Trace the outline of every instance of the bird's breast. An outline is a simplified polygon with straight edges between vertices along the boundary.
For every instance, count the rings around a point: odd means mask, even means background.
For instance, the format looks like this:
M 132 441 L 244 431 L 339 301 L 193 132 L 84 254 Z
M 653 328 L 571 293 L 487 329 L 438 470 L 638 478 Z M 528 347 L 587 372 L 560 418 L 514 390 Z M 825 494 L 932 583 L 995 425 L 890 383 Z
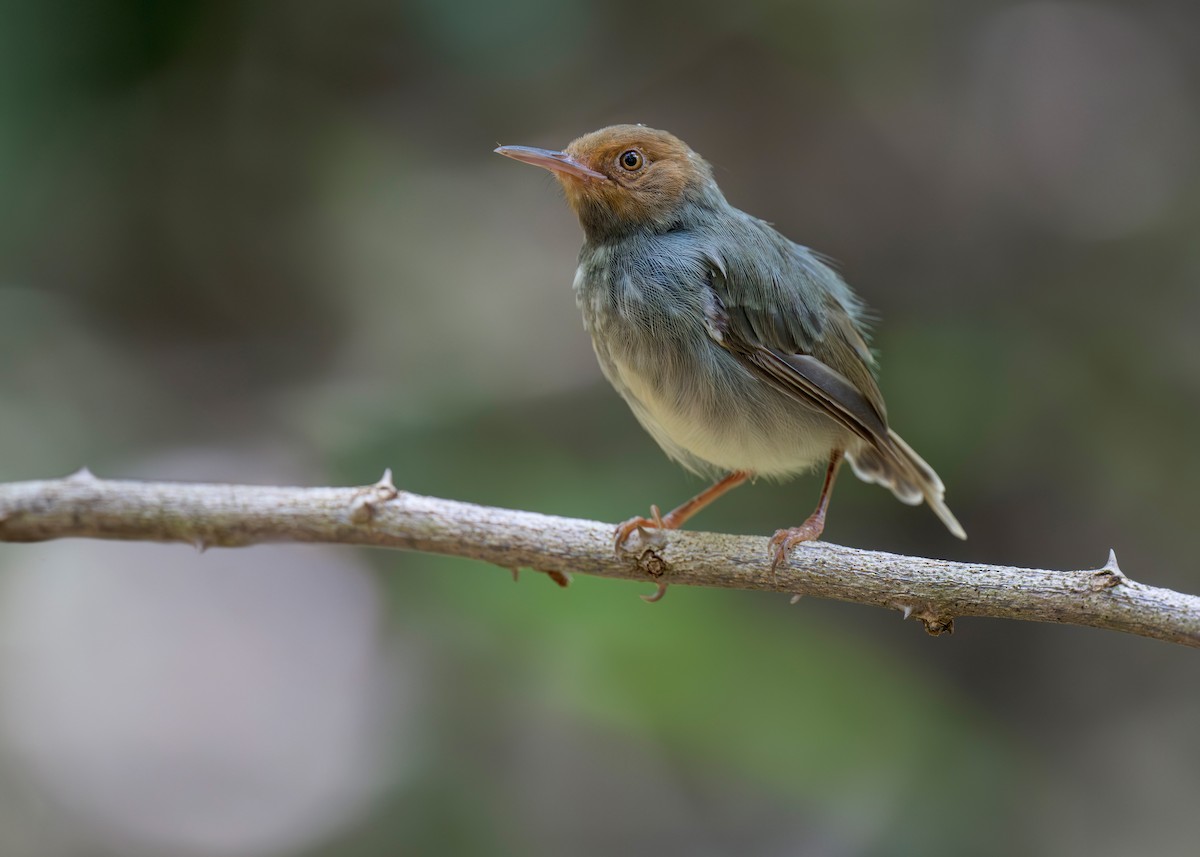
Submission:
M 685 240 L 660 236 L 653 239 L 632 240 L 613 244 L 589 244 L 582 250 L 573 288 L 587 328 L 594 336 L 599 332 L 619 338 L 677 339 L 702 333 L 705 308 L 713 297 L 703 268 L 697 263 Z

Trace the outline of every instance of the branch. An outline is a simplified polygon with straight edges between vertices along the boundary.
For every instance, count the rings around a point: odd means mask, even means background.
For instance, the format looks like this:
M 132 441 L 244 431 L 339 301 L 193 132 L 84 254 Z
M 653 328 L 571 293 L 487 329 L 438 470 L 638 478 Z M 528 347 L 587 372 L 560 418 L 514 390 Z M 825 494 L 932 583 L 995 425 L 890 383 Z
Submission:
M 1107 564 L 1096 570 L 1054 571 L 952 562 L 853 549 L 820 542 L 799 546 L 772 577 L 765 538 L 682 531 L 645 533 L 632 537 L 633 551 L 613 552 L 613 525 L 431 498 L 396 490 L 389 471 L 376 485 L 356 488 L 305 488 L 99 480 L 85 469 L 67 479 L 0 484 L 0 542 L 31 542 L 66 537 L 188 542 L 201 549 L 271 542 L 302 542 L 377 546 L 475 558 L 510 569 L 534 567 L 565 585 L 568 572 L 659 583 L 658 597 L 671 584 L 789 592 L 895 609 L 920 620 L 932 635 L 953 631 L 953 617 L 976 616 L 1076 624 L 1200 647 L 1200 598 L 1138 583 L 1123 575 L 1111 551 Z

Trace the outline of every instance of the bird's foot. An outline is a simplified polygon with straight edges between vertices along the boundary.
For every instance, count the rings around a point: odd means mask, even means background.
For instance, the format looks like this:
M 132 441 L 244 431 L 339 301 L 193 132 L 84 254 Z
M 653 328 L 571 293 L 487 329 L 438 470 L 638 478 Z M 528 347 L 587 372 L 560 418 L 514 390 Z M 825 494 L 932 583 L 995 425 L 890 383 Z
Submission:
M 639 533 L 639 544 L 635 551 L 639 554 L 639 564 L 648 571 L 655 580 L 658 589 L 654 594 L 640 596 L 648 603 L 654 603 L 662 599 L 665 594 L 668 585 L 662 576 L 664 570 L 654 551 L 665 546 L 665 531 L 678 526 L 669 514 L 665 521 L 657 506 L 651 505 L 651 519 L 639 516 L 630 519 L 618 526 L 614 538 L 614 549 L 618 556 L 629 549 L 625 543 L 635 531 Z M 646 565 L 647 558 L 654 560 L 654 564 Z
M 629 538 L 635 531 L 639 533 L 643 546 L 654 547 L 661 546 L 660 542 L 664 541 L 663 532 L 674 527 L 670 521 L 665 522 L 657 506 L 651 505 L 651 518 L 636 516 L 624 522 L 617 527 L 614 537 L 614 550 L 619 557 L 627 549 L 625 544 Z M 655 535 L 651 535 L 647 530 L 656 530 Z
M 822 534 L 824 527 L 824 515 L 813 514 L 804 523 L 796 527 L 778 530 L 769 541 L 769 551 L 772 557 L 771 572 L 774 580 L 779 565 L 786 561 L 788 555 L 792 548 L 801 543 L 816 540 Z

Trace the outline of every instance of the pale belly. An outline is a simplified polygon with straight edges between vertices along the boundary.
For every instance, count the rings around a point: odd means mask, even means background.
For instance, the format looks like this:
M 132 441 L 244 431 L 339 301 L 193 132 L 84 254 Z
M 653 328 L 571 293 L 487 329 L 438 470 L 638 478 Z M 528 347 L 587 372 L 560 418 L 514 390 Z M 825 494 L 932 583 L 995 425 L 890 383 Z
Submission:
M 601 247 L 592 251 L 590 268 L 582 263 L 573 286 L 603 372 L 643 426 L 669 455 L 693 471 L 708 475 L 737 470 L 770 477 L 786 476 L 824 465 L 834 447 L 845 449 L 849 439 L 839 424 L 753 374 L 711 336 L 706 324 L 705 292 L 697 291 L 650 295 L 655 288 L 666 288 L 649 280 L 619 276 L 614 287 L 607 268 L 609 258 Z
M 731 355 L 721 354 L 721 360 L 702 364 L 704 368 L 682 367 L 673 371 L 649 371 L 611 354 L 600 362 L 616 388 L 628 402 L 638 420 L 670 456 L 694 471 L 710 474 L 720 471 L 744 470 L 760 476 L 777 477 L 806 471 L 826 463 L 831 449 L 845 443 L 844 432 L 834 422 L 748 373 Z

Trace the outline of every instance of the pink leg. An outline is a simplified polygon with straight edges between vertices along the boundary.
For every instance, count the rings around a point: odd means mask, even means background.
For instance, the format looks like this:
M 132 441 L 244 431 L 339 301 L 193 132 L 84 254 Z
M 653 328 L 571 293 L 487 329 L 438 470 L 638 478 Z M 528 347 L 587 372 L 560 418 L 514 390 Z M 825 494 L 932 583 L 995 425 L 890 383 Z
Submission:
M 773 552 L 771 570 L 774 575 L 778 565 L 784 561 L 792 548 L 800 543 L 817 539 L 823 532 L 826 513 L 831 493 L 843 456 L 843 450 L 834 450 L 831 455 L 818 505 L 815 511 L 800 526 L 777 531 L 770 541 L 769 546 Z
M 648 519 L 640 516 L 632 518 L 617 527 L 614 546 L 619 553 L 626 539 L 635 531 L 648 528 L 667 529 L 675 529 L 681 527 L 687 520 L 726 492 L 746 481 L 751 475 L 745 471 L 734 471 L 729 474 L 702 492 L 684 503 L 664 516 L 660 515 L 657 506 L 651 506 L 652 518 Z

